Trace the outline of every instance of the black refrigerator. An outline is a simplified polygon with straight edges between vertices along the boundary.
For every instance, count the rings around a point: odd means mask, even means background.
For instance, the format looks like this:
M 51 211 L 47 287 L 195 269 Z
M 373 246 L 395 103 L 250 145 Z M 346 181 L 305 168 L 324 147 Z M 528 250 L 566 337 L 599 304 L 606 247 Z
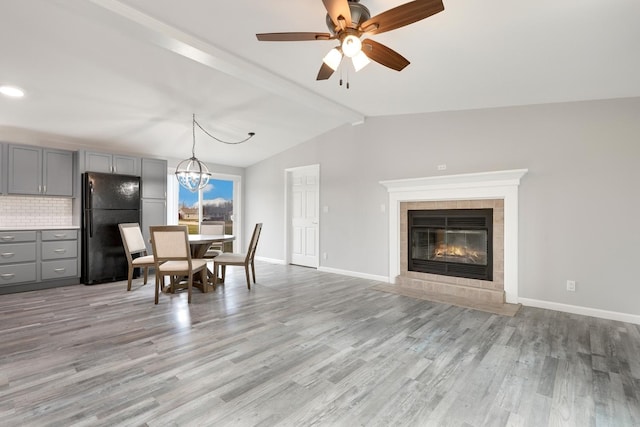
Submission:
M 82 233 L 82 282 L 87 285 L 123 280 L 127 278 L 128 265 L 118 226 L 121 223 L 140 223 L 140 177 L 136 176 L 88 172 L 82 175 L 82 196 L 83 210 Z

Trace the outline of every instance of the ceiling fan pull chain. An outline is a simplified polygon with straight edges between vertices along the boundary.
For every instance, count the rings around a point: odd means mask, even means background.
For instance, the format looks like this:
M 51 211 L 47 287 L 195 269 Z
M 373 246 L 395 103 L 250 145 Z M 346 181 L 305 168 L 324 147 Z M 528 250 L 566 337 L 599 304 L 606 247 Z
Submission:
M 349 81 L 349 71 L 350 71 L 348 67 L 347 66 L 346 75 L 346 89 L 349 89 L 350 86 Z

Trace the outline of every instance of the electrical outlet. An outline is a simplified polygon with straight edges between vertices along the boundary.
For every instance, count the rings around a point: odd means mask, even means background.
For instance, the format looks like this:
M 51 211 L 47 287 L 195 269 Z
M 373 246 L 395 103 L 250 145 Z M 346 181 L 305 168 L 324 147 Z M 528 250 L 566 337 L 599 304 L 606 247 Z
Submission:
M 439 164 L 441 165 L 437 165 L 437 170 L 442 171 L 447 169 L 447 165 L 445 164 Z
M 329 257 L 328 256 L 327 252 L 324 252 L 323 255 L 322 254 L 324 260 L 325 260 Z
M 576 291 L 576 282 L 572 280 L 567 280 L 566 285 L 566 287 L 567 291 L 574 292 Z

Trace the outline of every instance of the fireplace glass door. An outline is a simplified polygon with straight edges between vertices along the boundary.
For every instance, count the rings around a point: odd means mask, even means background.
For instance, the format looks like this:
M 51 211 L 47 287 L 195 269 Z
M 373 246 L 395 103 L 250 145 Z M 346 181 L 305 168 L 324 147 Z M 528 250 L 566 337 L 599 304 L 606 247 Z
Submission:
M 492 253 L 493 209 L 450 209 L 448 210 L 424 210 L 408 212 L 408 252 L 409 256 L 408 269 L 412 271 L 485 280 L 492 280 Z
M 412 258 L 426 260 L 461 263 L 468 264 L 487 265 L 487 230 L 451 230 L 432 228 L 425 229 L 414 229 L 412 239 Z

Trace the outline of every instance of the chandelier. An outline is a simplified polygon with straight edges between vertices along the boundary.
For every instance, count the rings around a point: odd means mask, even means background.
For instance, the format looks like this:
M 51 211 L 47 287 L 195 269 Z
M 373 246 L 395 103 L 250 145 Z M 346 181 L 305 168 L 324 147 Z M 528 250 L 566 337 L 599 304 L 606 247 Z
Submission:
M 180 185 L 192 192 L 198 191 L 207 185 L 212 175 L 205 164 L 195 156 L 195 126 L 197 125 L 205 134 L 219 142 L 233 145 L 242 143 L 252 138 L 256 133 L 250 132 L 244 140 L 236 142 L 230 142 L 224 141 L 214 136 L 205 130 L 195 119 L 195 113 L 192 116 L 192 156 L 184 160 L 178 164 L 176 169 L 175 174 Z

